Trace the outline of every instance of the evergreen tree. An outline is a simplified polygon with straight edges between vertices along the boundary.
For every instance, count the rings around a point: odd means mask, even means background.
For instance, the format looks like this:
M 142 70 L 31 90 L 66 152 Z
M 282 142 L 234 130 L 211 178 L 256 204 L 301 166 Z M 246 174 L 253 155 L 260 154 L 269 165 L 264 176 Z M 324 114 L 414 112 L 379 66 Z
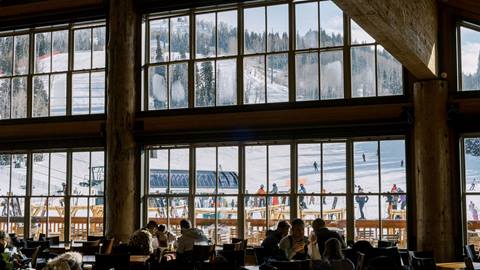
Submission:
M 211 61 L 201 62 L 200 69 L 197 74 L 197 106 L 214 106 L 215 102 L 215 86 L 213 66 Z
M 465 152 L 468 154 L 475 156 L 480 156 L 480 139 L 476 138 L 468 138 L 470 139 L 465 139 Z

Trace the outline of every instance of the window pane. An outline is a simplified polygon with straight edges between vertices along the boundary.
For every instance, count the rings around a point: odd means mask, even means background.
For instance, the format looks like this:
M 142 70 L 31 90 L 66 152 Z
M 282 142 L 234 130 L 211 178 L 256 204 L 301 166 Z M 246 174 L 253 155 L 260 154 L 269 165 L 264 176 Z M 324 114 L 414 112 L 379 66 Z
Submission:
M 98 151 L 94 152 L 91 152 L 91 168 L 90 170 L 92 186 L 91 190 L 90 195 L 100 196 L 104 196 L 105 180 L 105 160 L 104 151 Z
M 206 14 L 196 15 L 196 35 L 195 39 L 196 43 L 196 58 L 201 58 L 215 56 L 216 54 L 215 42 L 216 40 L 216 31 L 215 26 L 216 22 L 215 17 L 215 13 L 210 13 Z
M 49 78 L 51 79 L 50 86 L 50 116 L 58 116 L 66 114 L 66 74 L 54 74 Z
M 105 111 L 105 97 L 106 93 L 105 80 L 105 73 L 106 72 L 103 71 L 99 72 L 92 72 L 91 75 L 91 98 L 90 102 L 91 106 L 91 114 L 97 114 L 104 113 Z
M 268 34 L 267 43 L 269 52 L 278 51 L 284 51 L 288 50 L 289 44 L 289 26 L 288 5 L 276 5 L 267 7 L 267 24 Z
M 68 68 L 68 29 L 63 31 L 58 31 L 52 32 L 53 45 L 52 52 L 52 72 L 59 71 L 66 71 Z
M 49 175 L 50 181 L 50 187 L 49 196 L 62 196 L 66 195 L 66 182 L 67 174 L 66 170 L 67 162 L 67 154 L 64 152 L 55 152 L 50 154 L 51 162 Z
M 3 196 L 8 196 L 10 192 L 10 188 L 11 168 L 11 163 L 12 163 L 10 154 L 0 154 L 0 195 Z M 4 205 L 4 209 L 6 209 L 5 207 Z
M 75 74 L 72 74 L 72 114 L 76 115 L 81 114 L 89 114 L 89 95 L 90 97 L 89 91 L 90 83 L 89 73 L 79 73 Z
M 81 30 L 76 30 L 74 33 L 74 69 L 76 70 L 83 69 L 87 69 L 91 68 L 91 29 L 83 29 Z
M 237 197 L 229 196 L 230 197 L 224 196 L 226 197 L 218 197 L 218 203 L 217 210 L 218 216 L 217 239 L 217 244 L 222 244 L 231 243 L 231 239 L 238 237 L 238 208 Z
M 387 51 L 381 46 L 377 46 L 377 62 L 378 94 L 379 96 L 400 95 L 403 93 L 402 72 L 402 67 L 400 63 Z
M 10 119 L 10 111 L 11 95 L 11 91 L 10 78 L 5 78 L 7 79 L 0 79 L 0 120 L 3 119 Z
M 381 178 L 382 192 L 401 193 L 406 193 L 406 179 L 405 156 L 405 140 L 387 140 L 380 142 L 380 152 Z
M 90 165 L 90 156 L 89 152 L 73 152 L 72 155 L 72 196 L 85 195 L 89 195 L 90 179 L 89 169 Z
M 103 236 L 104 234 L 104 227 L 103 229 L 104 221 L 103 223 L 104 215 L 104 206 L 103 197 L 96 197 L 94 198 L 90 198 L 89 201 L 90 218 L 89 219 L 89 236 Z
M 289 194 L 291 189 L 290 162 L 290 145 L 275 145 L 268 147 L 268 167 L 269 171 L 268 175 L 269 179 L 268 188 L 268 194 Z
M 245 233 L 248 240 L 249 245 L 259 246 L 263 240 L 266 236 L 266 212 L 265 197 L 253 196 L 245 196 L 245 209 L 244 213 L 245 223 Z
M 15 43 L 15 49 L 14 47 L 15 53 L 14 59 L 15 63 L 14 74 L 17 75 L 23 75 L 28 73 L 29 59 L 29 35 L 19 35 L 21 36 L 16 36 L 14 37 Z
M 343 14 L 342 10 L 335 5 L 332 1 L 320 1 L 320 24 L 321 34 L 320 39 L 321 43 L 321 47 L 342 46 L 343 44 Z
M 218 183 L 218 194 L 238 194 L 239 184 L 238 159 L 238 147 L 234 146 L 229 147 L 218 147 L 218 172 L 219 176 Z
M 160 224 L 167 224 L 167 199 L 164 197 L 149 197 L 148 204 L 148 220 L 154 220 L 158 222 Z
M 382 218 L 382 235 L 381 239 L 387 241 L 397 241 L 399 248 L 406 248 L 407 244 L 407 224 L 406 217 L 407 199 L 405 194 L 400 195 L 390 195 L 382 196 L 381 200 Z
M 246 187 L 245 194 L 253 194 L 264 195 L 258 200 L 256 206 L 265 206 L 265 199 L 263 196 L 265 196 L 267 189 L 266 185 L 267 183 L 267 151 L 266 146 L 245 146 L 245 171 Z
M 322 158 L 323 162 L 323 189 L 322 193 L 346 193 L 346 172 L 347 168 L 346 155 L 346 143 L 324 143 L 323 146 Z
M 359 26 L 355 21 L 351 20 L 351 44 L 359 44 L 374 43 L 375 41 L 372 37 Z
M 171 36 L 170 39 L 171 44 L 170 51 L 170 60 L 176 60 L 189 59 L 189 52 L 190 48 L 189 41 L 190 36 L 189 33 L 189 16 L 184 16 L 180 17 L 171 18 L 170 21 L 171 30 L 170 31 Z
M 7 198 L 0 198 L 0 204 L 3 204 L 2 210 L 0 213 L 0 230 L 4 231 L 8 231 L 8 214 L 9 208 L 8 210 L 9 203 L 9 199 Z
M 480 196 L 476 195 L 467 195 L 465 204 L 467 211 L 466 215 L 467 221 L 466 223 L 467 227 L 467 243 L 475 245 L 477 249 L 480 242 L 480 224 L 478 212 L 479 211 L 478 207 L 480 206 Z
M 49 181 L 49 175 L 50 155 L 47 153 L 34 153 L 33 156 L 32 182 L 32 195 L 48 195 Z
M 25 118 L 27 115 L 27 77 L 16 77 L 12 79 L 12 109 L 11 118 Z
M 252 104 L 265 103 L 265 60 L 264 56 L 255 56 L 251 57 L 244 57 L 244 104 Z
M 360 47 L 355 47 L 351 48 L 352 56 L 352 64 L 351 68 L 352 74 L 352 97 L 362 97 L 375 96 L 375 51 L 374 46 L 364 46 Z
M 233 55 L 237 54 L 237 10 L 232 11 L 218 12 L 217 15 L 217 55 L 220 56 Z
M 25 198 L 20 197 L 10 198 L 10 204 L 12 209 L 9 209 L 10 213 L 10 232 L 16 233 L 18 237 L 23 237 L 24 235 L 25 213 L 24 214 L 25 204 Z
M 246 54 L 257 53 L 265 52 L 265 7 L 259 7 L 255 8 L 244 9 L 244 51 Z
M 311 2 L 309 3 L 295 4 L 295 9 L 296 17 L 295 15 L 296 35 L 296 49 L 314 48 L 318 47 L 318 2 Z
M 479 67 L 480 45 L 480 32 L 466 27 L 460 27 L 461 43 L 460 47 L 461 53 L 461 65 L 462 75 L 461 73 L 462 89 L 460 90 L 480 90 L 480 71 Z
M 181 234 L 180 225 L 180 221 L 183 219 L 188 219 L 188 197 L 176 197 L 174 198 L 170 198 L 169 201 L 169 224 L 172 231 L 174 231 L 177 236 Z
M 168 186 L 168 167 L 169 169 L 168 161 L 169 159 L 168 154 L 169 150 L 148 150 L 149 160 L 149 193 L 152 194 L 166 193 Z
M 33 108 L 32 117 L 43 117 L 48 116 L 49 112 L 49 75 L 43 76 L 35 76 L 33 79 Z
M 50 31 L 45 33 L 39 33 L 35 34 L 35 73 L 41 73 L 50 72 L 51 56 L 51 35 Z
M 343 51 L 330 51 L 328 52 L 320 52 L 321 72 L 321 99 L 340 99 L 344 97 L 344 90 L 343 85 L 344 81 L 343 72 Z
M 70 205 L 71 221 L 70 228 L 71 240 L 87 240 L 87 228 L 88 224 L 87 220 L 88 210 L 88 198 L 71 197 Z
M 156 20 L 150 21 L 150 62 L 153 63 L 168 61 L 169 57 L 169 29 L 168 31 L 169 19 L 162 19 L 160 20 Z
M 290 209 L 289 205 L 287 201 L 288 197 L 286 196 L 272 196 L 268 198 L 269 209 L 268 228 L 268 229 L 273 230 L 275 230 L 279 221 L 284 220 L 290 220 Z
M 184 108 L 188 107 L 188 63 L 180 63 L 178 64 L 173 64 L 169 66 L 169 77 L 170 99 L 170 108 L 174 109 L 175 108 Z
M 167 65 L 162 65 L 158 66 L 150 67 L 149 70 L 149 110 L 155 110 L 166 109 L 168 104 L 167 89 Z
M 92 57 L 93 59 L 92 68 L 104 68 L 105 66 L 105 62 L 106 58 L 105 54 L 106 44 L 106 31 L 105 27 L 95 27 L 97 28 L 93 28 L 93 53 Z
M 189 149 L 171 149 L 170 152 L 170 189 L 171 193 L 188 193 L 189 189 Z
M 296 101 L 318 100 L 319 96 L 319 89 L 318 78 L 319 74 L 318 69 L 318 55 L 315 51 L 315 53 L 302 53 L 296 55 L 296 63 L 295 67 L 296 71 Z
M 196 209 L 195 216 L 195 222 L 198 229 L 202 230 L 204 235 L 209 239 L 215 242 L 215 228 L 216 210 L 215 206 L 217 205 L 216 197 L 212 196 L 196 197 L 195 200 Z
M 288 54 L 276 54 L 274 55 L 267 55 L 267 103 L 282 102 L 288 102 L 289 95 L 288 86 Z
M 214 61 L 206 61 L 204 62 L 197 62 L 195 65 L 195 107 L 204 107 L 215 106 L 215 66 Z
M 216 192 L 217 181 L 216 160 L 216 147 L 211 147 L 209 148 L 196 148 L 196 194 L 215 194 Z
M 64 198 L 49 198 L 48 203 L 48 224 L 49 222 L 48 230 L 48 237 L 58 236 L 60 237 L 60 241 L 64 241 L 64 238 L 65 208 Z
M 299 196 L 298 205 L 300 206 L 299 209 L 298 213 L 299 217 L 300 218 L 305 221 L 307 230 L 308 230 L 312 229 L 308 227 L 310 227 L 313 220 L 317 218 L 322 217 L 321 212 L 321 207 L 322 199 L 319 195 L 313 196 L 307 196 L 301 195 L 303 196 Z
M 355 192 L 360 193 L 364 192 L 367 193 L 373 192 L 375 193 L 379 192 L 379 186 L 378 163 L 378 144 L 376 140 L 371 142 L 354 142 L 354 172 L 355 188 Z
M 465 182 L 466 180 L 465 187 L 467 192 L 476 192 L 480 191 L 480 187 L 479 183 L 480 179 L 480 138 L 467 138 L 464 140 L 465 158 Z
M 237 77 L 236 72 L 237 68 L 236 63 L 236 59 L 228 59 L 226 60 L 218 60 L 216 63 L 216 98 L 217 106 L 237 105 L 237 87 L 236 83 Z
M 38 239 L 40 233 L 46 234 L 47 226 L 47 215 L 48 201 L 46 197 L 34 197 L 36 198 L 31 198 L 30 211 L 31 220 L 31 224 L 30 235 L 36 239 Z
M 12 75 L 13 47 L 13 37 L 9 36 L 11 37 L 0 37 L 0 77 Z
M 346 198 L 343 196 L 326 196 L 322 198 L 322 217 L 325 221 L 329 229 L 337 231 L 345 240 L 346 237 L 346 221 L 347 217 L 346 214 Z
M 364 240 L 369 241 L 372 245 L 380 236 L 379 225 L 379 206 L 378 204 L 379 196 L 373 195 L 367 195 L 363 193 L 355 195 L 355 241 Z
M 320 172 L 321 168 L 320 161 L 320 144 L 298 144 L 297 153 L 297 165 L 298 183 L 303 185 L 305 189 L 309 193 L 320 193 L 321 189 L 320 180 Z M 317 209 L 320 210 L 320 208 Z
M 13 196 L 22 196 L 26 195 L 27 169 L 27 154 L 13 154 L 12 159 L 13 167 L 12 165 L 11 186 L 11 191 Z

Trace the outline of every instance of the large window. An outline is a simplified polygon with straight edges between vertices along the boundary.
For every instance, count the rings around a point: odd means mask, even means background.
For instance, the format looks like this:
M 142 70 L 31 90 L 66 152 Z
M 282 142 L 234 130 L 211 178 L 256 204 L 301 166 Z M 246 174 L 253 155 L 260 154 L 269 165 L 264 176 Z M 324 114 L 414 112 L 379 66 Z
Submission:
M 105 95 L 105 59 L 106 35 L 104 23 L 92 23 L 88 24 L 81 24 L 62 25 L 6 32 L 0 33 L 0 119 L 59 116 L 85 114 L 93 114 L 104 113 Z
M 260 244 L 268 229 L 274 229 L 279 220 L 300 217 L 306 221 L 308 231 L 313 220 L 320 217 L 327 221 L 328 227 L 337 231 L 346 238 L 367 240 L 373 243 L 381 239 L 398 241 L 401 247 L 407 247 L 406 219 L 407 215 L 405 141 L 401 138 L 389 140 L 372 140 L 342 139 L 325 141 L 271 142 L 248 142 L 236 145 L 219 145 L 149 146 L 145 154 L 147 188 L 144 201 L 147 205 L 145 220 L 154 220 L 171 226 L 173 230 L 179 232 L 178 223 L 181 218 L 189 219 L 213 241 L 220 244 L 238 236 L 247 238 L 251 244 Z
M 475 245 L 478 249 L 480 245 L 480 224 L 479 217 L 480 195 L 480 137 L 470 137 L 462 139 L 462 158 L 464 171 L 463 172 L 463 202 L 464 216 L 466 220 L 465 224 L 466 238 L 467 243 Z
M 0 155 L 0 180 L 2 184 L 0 190 L 1 204 L 0 227 L 9 232 L 14 232 L 22 236 L 27 233 L 32 237 L 38 237 L 41 233 L 50 236 L 59 236 L 61 241 L 70 240 L 86 239 L 87 235 L 103 235 L 104 155 L 102 151 L 73 151 L 69 150 L 61 152 L 42 152 L 8 153 Z M 69 162 L 73 166 L 68 169 Z M 29 224 L 29 228 L 24 227 Z
M 459 41 L 457 50 L 459 63 L 458 65 L 458 86 L 460 91 L 480 90 L 480 26 L 471 24 L 463 23 L 458 28 L 458 39 Z
M 347 16 L 331 1 L 295 1 L 291 3 L 265 5 L 259 3 L 213 9 L 194 10 L 176 13 L 146 15 L 143 23 L 142 78 L 142 110 L 159 110 L 200 107 L 224 106 L 336 99 L 355 97 L 403 95 L 402 66 L 389 53 Z M 349 78 L 344 74 L 345 66 L 350 67 Z M 350 40 L 345 40 L 345 33 L 349 33 Z

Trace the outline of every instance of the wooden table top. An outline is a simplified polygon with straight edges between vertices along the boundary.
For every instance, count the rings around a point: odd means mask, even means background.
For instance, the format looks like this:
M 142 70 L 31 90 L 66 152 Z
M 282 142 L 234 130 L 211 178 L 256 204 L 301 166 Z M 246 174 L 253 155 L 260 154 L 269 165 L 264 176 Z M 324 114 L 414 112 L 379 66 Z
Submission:
M 464 262 L 449 262 L 445 263 L 437 263 L 436 265 L 438 270 L 450 270 L 454 269 L 461 270 L 465 269 L 466 267 Z M 475 263 L 474 261 L 474 268 L 476 269 L 480 269 L 480 263 Z

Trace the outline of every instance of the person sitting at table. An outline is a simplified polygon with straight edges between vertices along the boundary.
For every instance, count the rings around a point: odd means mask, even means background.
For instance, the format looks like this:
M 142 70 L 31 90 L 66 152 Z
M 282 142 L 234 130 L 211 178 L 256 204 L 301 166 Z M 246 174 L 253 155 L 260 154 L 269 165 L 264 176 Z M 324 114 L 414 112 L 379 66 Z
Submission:
M 263 247 L 264 251 L 265 258 L 270 259 L 285 259 L 285 255 L 283 251 L 279 249 L 279 244 L 282 239 L 287 236 L 290 228 L 291 227 L 288 221 L 284 220 L 278 222 L 277 227 L 275 231 L 268 231 L 267 236 L 260 245 Z
M 341 236 L 336 232 L 328 229 L 324 220 L 320 218 L 318 218 L 313 221 L 312 226 L 314 232 L 315 234 L 317 244 L 318 242 L 318 247 L 320 254 L 323 254 L 325 249 L 325 244 L 329 239 L 334 238 L 338 240 L 341 244 L 342 249 L 343 248 L 347 248 Z
M 176 249 L 177 254 L 181 256 L 186 253 L 192 251 L 194 246 L 195 242 L 207 242 L 208 240 L 201 230 L 196 228 L 192 228 L 190 221 L 185 219 L 180 220 L 181 236 L 177 239 L 176 244 L 177 248 Z
M 48 261 L 47 265 L 41 270 L 82 270 L 82 254 L 81 254 L 77 252 L 69 252 L 62 254 Z
M 284 251 L 287 259 L 290 260 L 304 260 L 308 258 L 308 238 L 304 235 L 305 229 L 305 225 L 302 219 L 296 219 L 291 222 L 290 234 L 282 239 L 279 244 L 279 248 Z
M 342 252 L 341 247 L 342 249 L 341 242 L 335 238 L 331 238 L 325 242 L 325 246 L 322 258 L 322 263 L 316 267 L 314 264 L 314 269 L 343 270 L 354 270 L 354 265 L 349 259 L 345 258 Z M 389 269 L 388 267 L 384 269 Z
M 130 238 L 129 242 L 129 246 L 130 250 L 133 254 L 144 255 L 148 255 L 153 253 L 158 247 L 158 240 L 153 236 L 157 234 L 157 230 L 158 226 L 155 221 L 152 220 L 148 222 L 147 226 L 138 230 L 134 232 Z
M 166 230 L 166 226 L 164 224 L 160 224 L 158 227 L 158 231 L 157 235 L 159 247 L 166 247 L 171 243 L 173 243 L 176 239 L 175 235 L 169 231 Z

